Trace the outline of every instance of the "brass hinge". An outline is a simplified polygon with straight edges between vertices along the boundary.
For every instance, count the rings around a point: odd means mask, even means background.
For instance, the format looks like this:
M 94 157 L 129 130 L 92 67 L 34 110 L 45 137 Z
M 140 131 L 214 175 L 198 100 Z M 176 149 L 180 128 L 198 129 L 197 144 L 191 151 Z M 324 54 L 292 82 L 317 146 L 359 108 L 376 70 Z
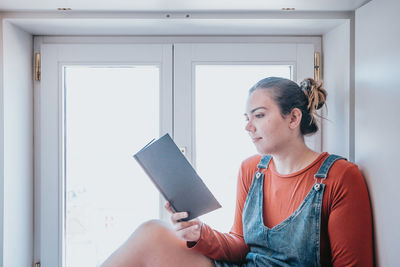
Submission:
M 34 267 L 40 267 L 40 262 L 36 262 L 34 265 Z
M 315 81 L 319 81 L 320 79 L 320 72 L 321 68 L 320 63 L 320 54 L 319 52 L 315 52 L 314 55 L 314 79 Z
M 41 57 L 40 53 L 35 53 L 34 62 L 34 77 L 35 81 L 40 81 L 41 79 Z

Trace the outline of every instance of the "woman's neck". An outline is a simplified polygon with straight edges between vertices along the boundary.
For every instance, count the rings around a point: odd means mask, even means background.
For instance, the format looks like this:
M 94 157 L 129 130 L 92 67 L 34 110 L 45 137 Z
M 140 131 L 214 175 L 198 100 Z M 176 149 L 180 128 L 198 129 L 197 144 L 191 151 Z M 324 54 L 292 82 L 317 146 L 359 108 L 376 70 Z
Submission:
M 278 173 L 283 175 L 288 174 L 294 173 L 304 168 L 314 161 L 320 154 L 312 150 L 307 147 L 304 142 L 301 142 L 296 145 L 291 144 L 287 150 L 276 154 L 272 154 L 273 160 L 274 160 L 275 168 Z

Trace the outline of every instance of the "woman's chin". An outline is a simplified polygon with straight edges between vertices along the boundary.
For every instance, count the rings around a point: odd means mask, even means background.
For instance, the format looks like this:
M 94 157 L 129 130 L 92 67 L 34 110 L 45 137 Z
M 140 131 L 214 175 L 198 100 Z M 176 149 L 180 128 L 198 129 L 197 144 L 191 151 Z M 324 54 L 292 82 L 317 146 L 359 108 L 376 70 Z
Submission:
M 256 145 L 256 149 L 258 153 L 264 155 L 268 155 L 272 153 L 273 151 L 274 150 L 269 147 L 263 147 L 259 145 Z
M 269 150 L 264 148 L 261 148 L 257 146 L 256 145 L 256 149 L 259 154 L 265 155 L 270 154 Z

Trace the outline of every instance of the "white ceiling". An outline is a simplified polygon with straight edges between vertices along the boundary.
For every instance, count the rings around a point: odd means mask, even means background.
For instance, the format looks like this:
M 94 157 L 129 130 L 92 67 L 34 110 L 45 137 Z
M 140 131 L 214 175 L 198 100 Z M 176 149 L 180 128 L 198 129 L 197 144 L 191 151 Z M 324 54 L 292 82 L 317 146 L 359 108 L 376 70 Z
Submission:
M 195 19 L 188 20 L 176 19 L 70 19 L 66 20 L 60 19 L 17 19 L 12 22 L 33 35 L 216 35 L 220 36 L 233 35 L 322 35 L 344 22 L 344 19 L 298 19 L 294 20 L 286 19 Z
M 298 11 L 351 11 L 356 9 L 370 0 L 111 0 L 18 0 L 0 0 L 0 11 L 53 11 L 59 8 L 72 8 L 73 11 L 243 11 L 276 11 L 282 8 L 294 8 Z
M 371 0 L 110 0 L 0 0 L 0 15 L 6 20 L 34 35 L 322 35 L 351 18 L 351 12 L 370 1 Z M 282 7 L 294 7 L 296 11 L 281 11 Z M 71 11 L 57 11 L 59 7 L 73 8 Z

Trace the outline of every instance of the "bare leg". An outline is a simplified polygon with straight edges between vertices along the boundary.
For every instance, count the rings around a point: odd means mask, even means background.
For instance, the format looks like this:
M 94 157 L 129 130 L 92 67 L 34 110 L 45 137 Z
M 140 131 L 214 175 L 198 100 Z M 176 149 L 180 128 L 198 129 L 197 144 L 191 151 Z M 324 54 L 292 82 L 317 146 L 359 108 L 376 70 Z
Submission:
M 186 242 L 175 235 L 171 226 L 164 222 L 159 220 L 152 220 L 141 225 L 123 245 L 116 251 L 103 263 L 102 267 L 145 267 L 149 266 L 154 267 L 185 267 L 189 266 L 194 267 L 215 267 L 214 263 L 209 258 L 186 247 Z

